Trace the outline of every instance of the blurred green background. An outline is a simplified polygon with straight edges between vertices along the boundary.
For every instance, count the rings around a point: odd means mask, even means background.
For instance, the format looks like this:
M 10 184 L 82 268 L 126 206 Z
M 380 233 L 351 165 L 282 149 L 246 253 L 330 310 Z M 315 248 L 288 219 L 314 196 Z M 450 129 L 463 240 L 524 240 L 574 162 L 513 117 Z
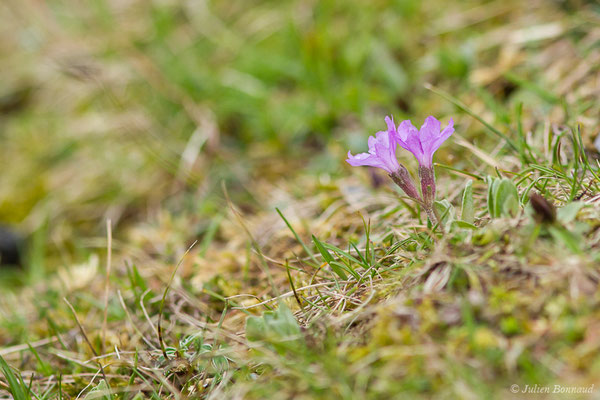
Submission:
M 92 238 L 104 236 L 106 219 L 111 218 L 117 238 L 128 227 L 163 209 L 197 215 L 190 223 L 190 237 L 201 236 L 210 227 L 210 218 L 226 208 L 220 185 L 224 180 L 235 201 L 250 211 L 261 207 L 251 195 L 264 182 L 292 181 L 300 174 L 335 177 L 349 173 L 344 161 L 346 150 L 364 151 L 367 136 L 382 128 L 384 115 L 393 114 L 396 119 L 410 118 L 418 125 L 430 113 L 444 120 L 455 111 L 453 105 L 424 88 L 425 81 L 452 93 L 503 130 L 519 101 L 549 107 L 557 102 L 545 89 L 553 85 L 542 59 L 528 56 L 559 37 L 581 38 L 588 32 L 594 1 L 492 1 L 346 0 L 212 1 L 126 0 L 59 1 L 7 0 L 0 5 L 0 221 L 26 236 L 26 265 L 37 277 L 56 264 L 67 264 L 83 259 L 95 245 Z M 457 145 L 439 152 L 440 162 L 469 167 Z M 480 146 L 487 140 L 478 125 L 464 135 Z

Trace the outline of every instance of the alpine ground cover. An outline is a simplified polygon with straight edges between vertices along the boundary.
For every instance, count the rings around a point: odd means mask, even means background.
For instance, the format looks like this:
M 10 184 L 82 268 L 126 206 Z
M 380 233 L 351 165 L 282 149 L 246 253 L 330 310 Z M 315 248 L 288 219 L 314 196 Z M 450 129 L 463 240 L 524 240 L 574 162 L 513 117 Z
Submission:
M 25 236 L 23 269 L 0 268 L 0 394 L 17 398 L 358 398 L 517 398 L 527 387 L 600 388 L 599 233 L 598 153 L 600 12 L 594 1 L 263 1 L 201 2 L 139 1 L 8 1 L 0 5 L 0 71 L 0 220 Z M 455 132 L 435 154 L 437 224 L 428 222 L 426 213 L 378 170 L 350 167 L 344 159 L 368 149 L 367 137 L 380 130 L 386 114 L 418 124 L 431 114 L 446 124 L 452 116 Z M 398 159 L 417 180 L 418 162 L 398 147 Z

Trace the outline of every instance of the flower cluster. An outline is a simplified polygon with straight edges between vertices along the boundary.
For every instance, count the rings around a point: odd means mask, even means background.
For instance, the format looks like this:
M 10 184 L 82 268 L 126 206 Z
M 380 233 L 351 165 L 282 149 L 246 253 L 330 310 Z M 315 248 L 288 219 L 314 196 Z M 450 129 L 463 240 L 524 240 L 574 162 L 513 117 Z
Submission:
M 454 131 L 452 118 L 445 128 L 441 130 L 441 123 L 432 116 L 428 116 L 419 131 L 409 120 L 402 121 L 397 127 L 391 117 L 386 117 L 387 130 L 376 133 L 375 137 L 371 136 L 368 140 L 369 153 L 361 153 L 354 156 L 349 151 L 347 162 L 353 166 L 368 166 L 377 167 L 385 170 L 392 179 L 406 194 L 423 206 L 430 219 L 435 223 L 435 218 L 433 210 L 433 203 L 435 199 L 435 179 L 432 159 L 434 154 L 444 141 L 450 137 Z M 419 163 L 419 175 L 421 186 L 421 195 L 417 190 L 407 169 L 397 161 L 396 150 L 398 145 L 412 153 Z

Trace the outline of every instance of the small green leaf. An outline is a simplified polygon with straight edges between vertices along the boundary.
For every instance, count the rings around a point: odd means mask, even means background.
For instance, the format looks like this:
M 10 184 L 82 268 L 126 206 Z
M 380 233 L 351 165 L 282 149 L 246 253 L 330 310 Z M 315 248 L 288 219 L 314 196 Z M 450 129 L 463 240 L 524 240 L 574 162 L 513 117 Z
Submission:
M 292 340 L 296 339 L 300 333 L 300 329 L 293 314 L 284 303 L 280 303 L 277 310 L 265 312 L 262 317 L 252 316 L 248 317 L 246 321 L 246 338 L 250 341 L 263 341 L 271 343 L 275 343 Z
M 487 198 L 488 210 L 489 213 L 492 218 L 496 218 L 500 215 L 496 215 L 495 210 L 494 202 L 498 185 L 500 181 L 497 177 L 488 176 L 486 180 L 488 184 L 488 194 Z
M 108 385 L 103 378 L 99 383 L 88 392 L 84 398 L 84 400 L 100 399 L 107 400 L 111 400 L 112 398 L 110 393 L 110 389 Z
M 472 224 L 474 221 L 474 207 L 473 196 L 472 181 L 468 180 L 465 187 L 462 200 L 461 220 L 467 223 Z
M 503 216 L 516 216 L 520 210 L 518 192 L 516 186 L 510 179 L 506 178 L 499 179 L 499 178 L 489 176 L 487 177 L 488 189 L 488 210 L 492 218 L 497 218 Z
M 434 208 L 443 225 L 446 226 L 452 223 L 455 219 L 455 215 L 454 208 L 448 200 L 444 199 L 442 200 L 434 202 Z
M 557 218 L 560 222 L 564 223 L 568 223 L 574 220 L 579 212 L 586 204 L 582 202 L 573 202 L 566 205 L 557 211 Z
M 494 214 L 497 218 L 502 215 L 509 216 L 515 216 L 519 209 L 518 202 L 518 192 L 513 182 L 507 178 L 502 178 L 495 187 L 494 200 Z
M 251 316 L 247 318 L 246 323 L 245 329 L 246 337 L 249 341 L 259 341 L 266 337 L 267 328 L 263 318 L 255 316 Z
M 477 228 L 478 227 L 474 225 L 465 221 L 459 220 L 454 220 L 452 224 L 457 227 L 462 228 L 476 230 Z
M 513 217 L 517 215 L 519 211 L 519 206 L 518 197 L 513 196 L 509 196 L 504 202 L 502 206 L 502 215 L 509 216 L 513 216 Z
M 488 209 L 492 218 L 497 218 L 501 216 L 515 216 L 519 211 L 519 194 L 515 185 L 510 179 L 504 178 L 500 179 L 492 177 L 488 177 Z

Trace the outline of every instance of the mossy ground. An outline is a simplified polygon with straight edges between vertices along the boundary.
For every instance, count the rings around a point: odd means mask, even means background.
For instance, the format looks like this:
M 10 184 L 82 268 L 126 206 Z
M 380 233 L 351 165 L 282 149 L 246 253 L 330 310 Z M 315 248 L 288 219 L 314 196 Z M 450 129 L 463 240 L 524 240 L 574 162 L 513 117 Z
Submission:
M 0 355 L 12 368 L 0 363 L 0 395 L 18 398 L 341 398 L 517 398 L 534 395 L 510 392 L 511 386 L 565 387 L 600 388 L 600 203 L 598 150 L 593 143 L 599 129 L 600 8 L 592 1 L 256 1 L 205 2 L 139 1 L 7 1 L 0 6 L 0 66 L 0 221 L 14 225 L 27 239 L 23 270 L 1 269 Z M 347 150 L 364 151 L 367 136 L 382 128 L 385 114 L 419 123 L 428 115 L 455 119 L 456 133 L 435 156 L 439 198 L 451 203 L 450 219 L 470 221 L 431 227 L 422 212 L 377 171 L 349 167 L 344 161 Z M 516 209 L 490 209 L 488 196 L 489 176 L 508 179 L 518 190 Z M 558 210 L 556 222 L 544 222 L 529 203 L 530 193 L 540 193 Z M 579 395 L 540 393 L 538 398 L 573 398 Z M 403 153 L 400 160 L 415 172 L 415 160 Z M 467 182 L 472 181 L 473 199 L 462 200 Z

